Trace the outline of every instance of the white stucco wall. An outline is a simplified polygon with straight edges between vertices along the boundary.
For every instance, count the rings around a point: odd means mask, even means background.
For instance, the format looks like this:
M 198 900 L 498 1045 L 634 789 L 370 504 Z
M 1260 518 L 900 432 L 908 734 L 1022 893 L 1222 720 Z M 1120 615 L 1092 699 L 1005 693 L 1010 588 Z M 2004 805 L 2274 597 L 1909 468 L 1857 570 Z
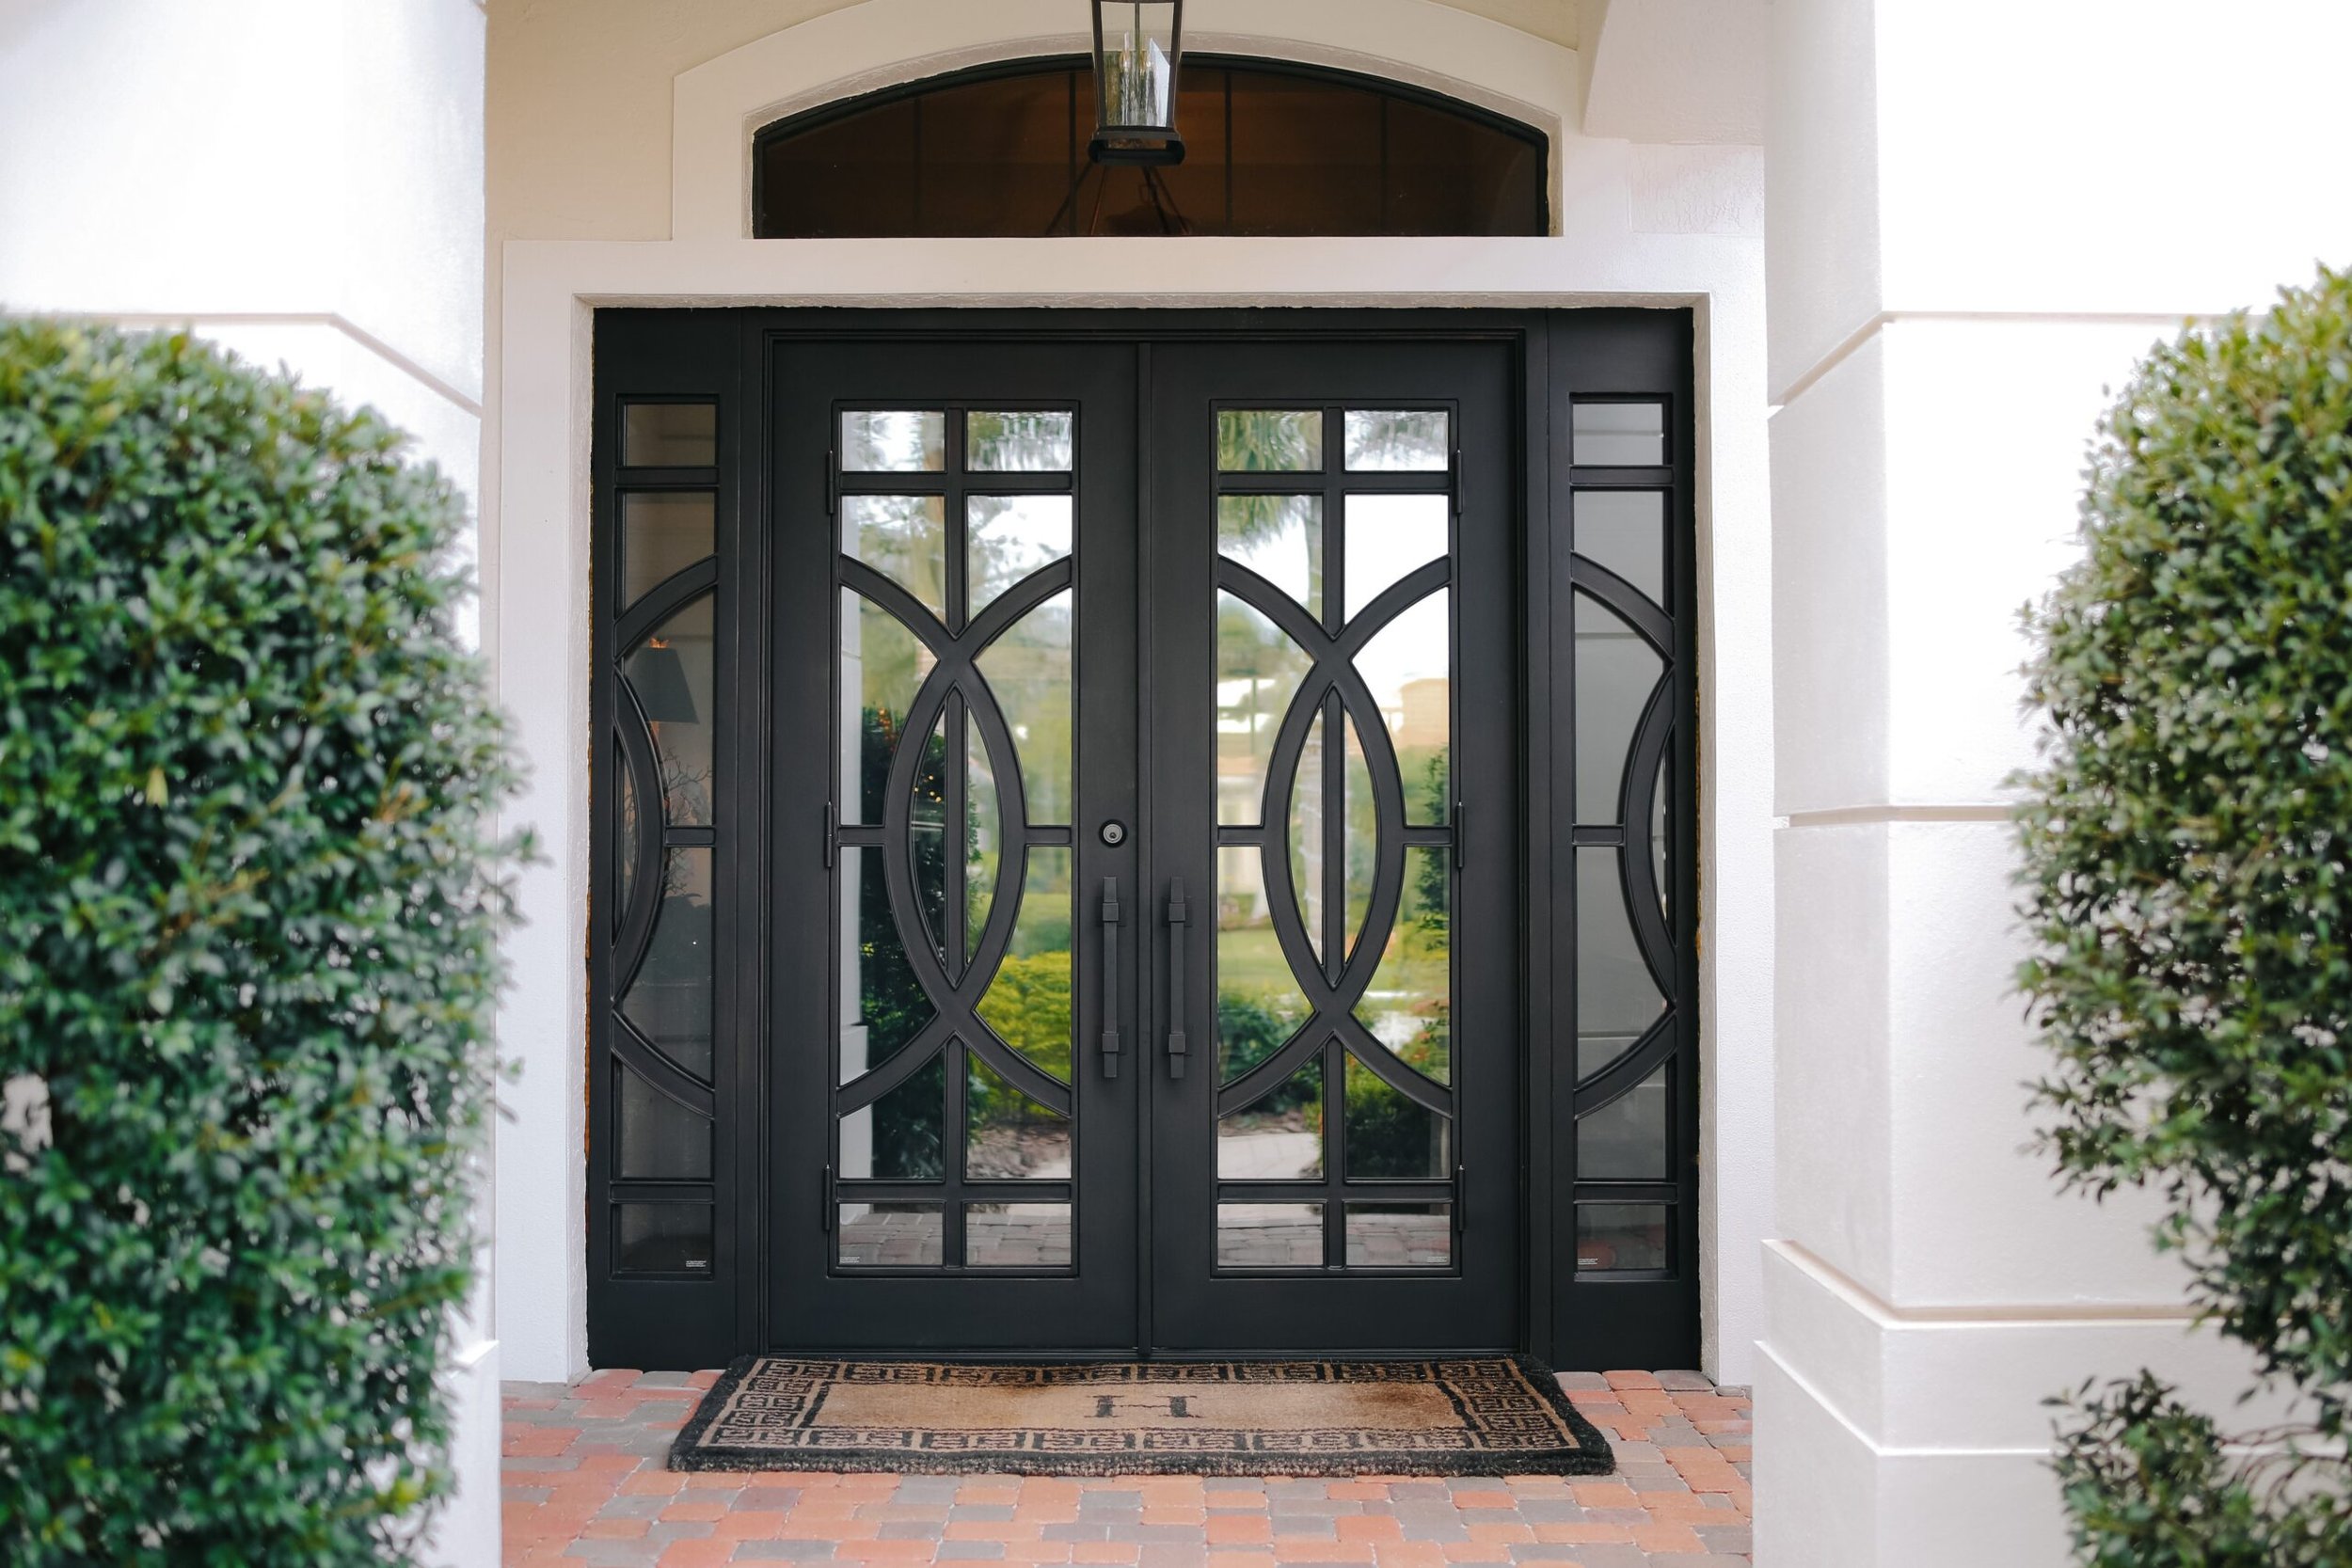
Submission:
M 2180 1275 L 2147 1245 L 2148 1203 L 2061 1197 L 2032 1153 L 2024 1084 L 2040 1069 L 2017 994 L 2008 775 L 2033 756 L 2020 710 L 2018 610 L 2074 552 L 2080 470 L 2095 418 L 2139 353 L 2189 317 L 2262 305 L 2280 282 L 2308 280 L 2314 256 L 2352 261 L 2352 196 L 2330 145 L 2352 12 L 2316 0 L 2253 0 L 2230 8 L 2129 0 L 1928 7 L 1899 0 L 1775 0 L 1768 149 L 1778 911 L 1779 1243 L 1771 1249 L 1756 1439 L 1759 1568 L 2059 1564 L 2064 1544 L 2042 1398 L 2092 1376 L 2154 1365 L 2226 1416 L 2244 1371 L 2240 1355 L 2188 1328 Z
M 262 365 L 283 365 L 350 402 L 372 404 L 416 437 L 415 449 L 476 494 L 481 409 L 484 12 L 468 0 L 0 0 L 0 309 L 74 312 L 132 325 L 186 325 Z M 498 1360 L 485 1268 L 482 1296 L 463 1325 L 452 1384 L 461 1404 L 455 1458 L 462 1492 L 439 1529 L 439 1560 L 469 1567 L 498 1560 Z
M 587 322 L 593 305 L 623 303 L 1090 304 L 1675 304 L 1693 307 L 1700 328 L 1704 869 L 1704 1293 L 1709 1368 L 1745 1382 L 1763 1308 L 1758 1243 L 1771 1232 L 1772 1167 L 1770 597 L 1761 312 L 1761 163 L 1755 148 L 1648 145 L 1576 135 L 1581 81 L 1568 5 L 1487 5 L 1479 9 L 1542 22 L 1543 37 L 1422 0 L 1194 0 L 1187 26 L 1237 51 L 1346 63 L 1441 87 L 1563 128 L 1558 239 L 1493 241 L 1119 241 L 749 242 L 739 205 L 749 129 L 776 105 L 993 57 L 1073 47 L 1085 12 L 1056 0 L 1001 0 L 982 11 L 946 0 L 869 0 L 866 6 L 533 7 L 499 1 L 491 7 L 489 197 L 492 258 L 485 567 L 502 686 L 536 764 L 522 812 L 555 855 L 523 885 L 531 925 L 513 948 L 524 980 L 501 1022 L 509 1050 L 526 1064 L 501 1143 L 501 1336 L 509 1376 L 557 1380 L 585 1368 L 582 1117 L 586 857 L 585 634 Z

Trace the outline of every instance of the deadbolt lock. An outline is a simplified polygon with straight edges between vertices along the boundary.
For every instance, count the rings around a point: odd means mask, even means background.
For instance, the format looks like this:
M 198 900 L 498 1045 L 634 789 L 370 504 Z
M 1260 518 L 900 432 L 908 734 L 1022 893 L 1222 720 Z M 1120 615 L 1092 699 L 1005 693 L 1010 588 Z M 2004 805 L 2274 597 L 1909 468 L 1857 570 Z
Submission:
M 1104 822 L 1099 831 L 1101 841 L 1106 846 L 1115 847 L 1122 844 L 1127 836 L 1127 831 L 1123 824 L 1115 820 Z

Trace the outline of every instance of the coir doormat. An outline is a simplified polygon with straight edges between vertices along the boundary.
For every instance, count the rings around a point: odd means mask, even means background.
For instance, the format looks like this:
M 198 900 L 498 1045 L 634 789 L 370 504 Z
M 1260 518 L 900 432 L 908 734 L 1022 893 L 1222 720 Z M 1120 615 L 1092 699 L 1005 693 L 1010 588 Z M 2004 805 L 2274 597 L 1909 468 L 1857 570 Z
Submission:
M 1355 1362 L 1291 1360 L 1035 1365 L 799 1358 L 770 1355 L 739 1358 L 704 1399 L 672 1448 L 670 1467 L 682 1470 L 860 1470 L 1084 1475 L 1605 1474 L 1613 1467 L 1608 1441 L 1575 1410 L 1545 1369 L 1510 1357 Z

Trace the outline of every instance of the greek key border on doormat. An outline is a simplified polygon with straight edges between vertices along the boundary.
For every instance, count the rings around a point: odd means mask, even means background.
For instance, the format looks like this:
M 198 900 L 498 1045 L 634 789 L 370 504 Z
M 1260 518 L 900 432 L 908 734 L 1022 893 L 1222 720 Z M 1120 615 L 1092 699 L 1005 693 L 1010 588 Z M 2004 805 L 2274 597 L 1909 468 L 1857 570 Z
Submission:
M 1547 1369 L 1526 1358 L 1496 1356 L 1365 1362 L 1308 1360 L 1040 1364 L 948 1363 L 761 1355 L 738 1358 L 703 1399 L 670 1450 L 673 1470 L 793 1470 L 1056 1475 L 1597 1475 L 1614 1469 L 1609 1442 L 1566 1399 Z M 1077 1386 L 1326 1384 L 1424 1383 L 1442 1391 L 1455 1419 L 1451 1423 L 1392 1428 L 1207 1426 L 1184 1432 L 1147 1425 L 958 1427 L 821 1425 L 818 1418 L 834 1386 L 880 1385 L 964 1390 Z

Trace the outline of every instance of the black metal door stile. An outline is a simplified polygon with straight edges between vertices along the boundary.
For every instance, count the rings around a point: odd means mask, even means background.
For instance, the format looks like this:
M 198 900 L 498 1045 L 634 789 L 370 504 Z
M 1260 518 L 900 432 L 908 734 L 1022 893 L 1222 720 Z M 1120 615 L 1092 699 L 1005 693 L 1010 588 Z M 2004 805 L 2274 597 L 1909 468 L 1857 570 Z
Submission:
M 592 958 L 590 1355 L 599 1365 L 707 1366 L 755 1348 L 1052 1356 L 1531 1351 L 1564 1367 L 1696 1360 L 1695 860 L 1688 316 L 1672 313 L 620 311 L 597 318 L 596 899 L 610 914 Z

